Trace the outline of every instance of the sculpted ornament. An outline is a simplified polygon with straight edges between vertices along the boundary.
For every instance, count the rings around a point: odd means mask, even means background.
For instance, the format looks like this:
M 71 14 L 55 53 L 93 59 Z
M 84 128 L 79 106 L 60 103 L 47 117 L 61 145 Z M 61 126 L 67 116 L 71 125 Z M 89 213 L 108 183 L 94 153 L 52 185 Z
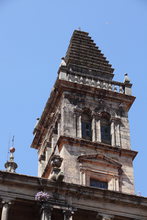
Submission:
M 99 220 L 113 220 L 115 218 L 113 216 L 105 214 L 103 214 L 97 213 L 99 214 L 95 217 Z

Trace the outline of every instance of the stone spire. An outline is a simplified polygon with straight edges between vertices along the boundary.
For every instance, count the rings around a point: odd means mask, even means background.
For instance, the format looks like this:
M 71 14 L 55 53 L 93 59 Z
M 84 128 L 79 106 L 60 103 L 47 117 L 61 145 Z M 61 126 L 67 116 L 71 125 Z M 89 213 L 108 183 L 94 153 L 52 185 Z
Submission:
M 18 166 L 17 165 L 14 161 L 14 156 L 15 148 L 13 147 L 12 146 L 9 150 L 10 154 L 10 158 L 9 159 L 5 164 L 6 171 L 9 172 L 15 173 L 15 169 L 16 170 Z
M 79 30 L 75 30 L 72 35 L 68 49 L 65 58 L 65 60 L 67 67 L 71 67 L 74 71 L 79 71 L 79 72 L 97 76 L 104 79 L 112 80 L 113 76 L 114 76 L 113 72 L 114 70 L 106 59 L 106 58 L 101 51 L 96 45 L 87 32 L 84 32 Z

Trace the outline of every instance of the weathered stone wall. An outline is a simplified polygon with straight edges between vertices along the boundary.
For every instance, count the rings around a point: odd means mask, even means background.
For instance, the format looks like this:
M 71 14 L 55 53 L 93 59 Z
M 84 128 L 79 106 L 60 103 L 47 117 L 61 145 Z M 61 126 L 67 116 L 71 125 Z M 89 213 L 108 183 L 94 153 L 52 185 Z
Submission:
M 86 147 L 82 146 L 67 145 L 68 144 L 64 145 L 60 153 L 61 157 L 64 158 L 61 169 L 63 172 L 65 176 L 64 181 L 66 182 L 84 185 L 90 186 L 90 181 L 89 183 L 90 177 L 91 177 L 99 180 L 108 182 L 108 189 L 122 192 L 132 194 L 134 194 L 134 180 L 132 163 L 132 159 L 128 157 L 121 155 L 99 150 L 99 146 L 97 146 L 97 149 L 92 149 L 85 146 Z M 78 161 L 78 157 L 82 155 L 92 155 L 97 154 L 104 155 L 109 158 L 113 159 L 121 164 L 122 164 L 122 170 L 120 175 L 118 168 L 106 162 L 99 159 L 95 160 L 91 160 L 90 162 L 86 162 L 86 161 L 82 163 Z
M 48 163 L 51 153 L 53 152 L 57 142 L 61 134 L 67 137 L 76 138 L 82 138 L 81 133 L 82 135 L 81 117 L 82 113 L 85 109 L 89 111 L 92 119 L 92 141 L 97 143 L 97 147 L 94 151 L 92 148 L 84 146 L 79 147 L 72 145 L 64 145 L 60 154 L 63 159 L 62 166 L 61 170 L 62 170 L 65 176 L 64 181 L 66 182 L 87 185 L 89 185 L 89 179 L 91 174 L 90 174 L 89 170 L 95 170 L 93 173 L 97 171 L 97 178 L 103 180 L 105 179 L 108 183 L 108 189 L 112 190 L 121 191 L 127 193 L 134 193 L 134 181 L 133 172 L 132 157 L 125 155 L 120 155 L 115 153 L 115 148 L 124 149 L 130 150 L 130 134 L 129 127 L 128 114 L 125 109 L 125 105 L 120 107 L 120 103 L 113 100 L 114 99 L 109 100 L 106 95 L 105 98 L 96 96 L 95 95 L 91 96 L 85 93 L 80 92 L 76 93 L 66 91 L 63 93 L 62 100 L 58 109 L 58 114 L 61 116 L 58 120 L 58 133 L 54 135 L 53 128 L 54 130 L 56 120 L 53 118 L 54 123 L 49 125 L 50 129 L 45 137 L 46 140 L 52 140 L 49 147 L 45 148 L 45 140 L 42 142 L 42 146 L 39 151 L 39 158 L 45 149 L 45 159 L 39 161 L 39 176 L 41 176 L 45 168 Z M 99 143 L 101 142 L 100 135 L 100 128 L 101 124 L 100 117 L 101 112 L 106 112 L 110 114 L 111 118 L 111 143 L 110 147 L 114 147 L 114 152 L 107 152 L 101 148 L 99 150 Z M 119 162 L 121 166 L 121 175 L 117 168 L 113 169 L 113 167 L 108 164 L 107 166 L 99 163 L 97 165 L 93 164 L 89 167 L 89 163 L 83 172 L 82 170 L 83 168 L 77 159 L 79 155 L 98 154 L 104 155 Z M 57 116 L 55 113 L 53 117 Z M 100 170 L 101 172 L 101 177 L 100 174 Z
M 115 103 L 113 100 L 109 101 L 101 99 L 97 97 L 91 97 L 85 94 L 77 94 L 65 93 L 65 98 L 62 105 L 62 113 L 61 118 L 63 117 L 62 125 L 63 131 L 61 132 L 65 135 L 73 137 L 77 137 L 79 132 L 79 129 L 81 129 L 78 124 L 79 117 L 78 116 L 82 114 L 82 110 L 87 109 L 91 110 L 91 117 L 93 117 L 93 115 L 98 114 L 104 111 L 109 113 L 114 121 L 115 128 L 114 129 L 114 136 L 115 142 L 114 146 L 117 146 L 126 149 L 130 149 L 130 136 L 129 123 L 127 114 L 128 113 L 123 110 L 123 114 L 120 110 L 120 106 L 119 108 L 120 103 Z M 95 135 L 97 136 L 97 132 Z M 94 130 L 93 133 L 95 132 Z

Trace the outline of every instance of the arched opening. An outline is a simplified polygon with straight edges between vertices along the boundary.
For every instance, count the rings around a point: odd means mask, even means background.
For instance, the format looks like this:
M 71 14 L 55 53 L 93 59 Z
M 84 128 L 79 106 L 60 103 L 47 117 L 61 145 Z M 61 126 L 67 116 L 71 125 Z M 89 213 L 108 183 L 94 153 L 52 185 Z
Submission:
M 110 118 L 110 114 L 105 112 L 102 112 L 101 115 L 101 142 L 108 144 L 112 145 L 111 144 L 111 127 Z
M 89 140 L 92 140 L 92 131 L 91 124 L 92 124 L 90 115 L 87 113 L 83 113 L 82 115 L 82 119 L 81 123 L 82 127 L 82 138 Z

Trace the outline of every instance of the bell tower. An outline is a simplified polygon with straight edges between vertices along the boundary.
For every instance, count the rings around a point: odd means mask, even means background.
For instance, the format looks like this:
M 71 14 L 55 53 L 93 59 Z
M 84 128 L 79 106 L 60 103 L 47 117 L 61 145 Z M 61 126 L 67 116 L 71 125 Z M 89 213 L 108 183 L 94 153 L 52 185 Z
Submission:
M 34 130 L 34 139 L 32 143 L 32 147 L 38 150 L 38 176 L 50 179 L 54 181 L 63 181 L 76 184 L 122 192 L 130 194 L 134 194 L 133 160 L 136 156 L 137 152 L 131 150 L 130 143 L 130 134 L 128 116 L 128 112 L 135 99 L 131 92 L 132 85 L 126 73 L 124 83 L 112 80 L 114 76 L 113 72 L 114 70 L 100 50 L 96 45 L 87 32 L 75 30 L 72 35 L 66 55 L 62 60 L 61 64 L 58 71 L 58 76 L 52 91 L 41 116 Z

